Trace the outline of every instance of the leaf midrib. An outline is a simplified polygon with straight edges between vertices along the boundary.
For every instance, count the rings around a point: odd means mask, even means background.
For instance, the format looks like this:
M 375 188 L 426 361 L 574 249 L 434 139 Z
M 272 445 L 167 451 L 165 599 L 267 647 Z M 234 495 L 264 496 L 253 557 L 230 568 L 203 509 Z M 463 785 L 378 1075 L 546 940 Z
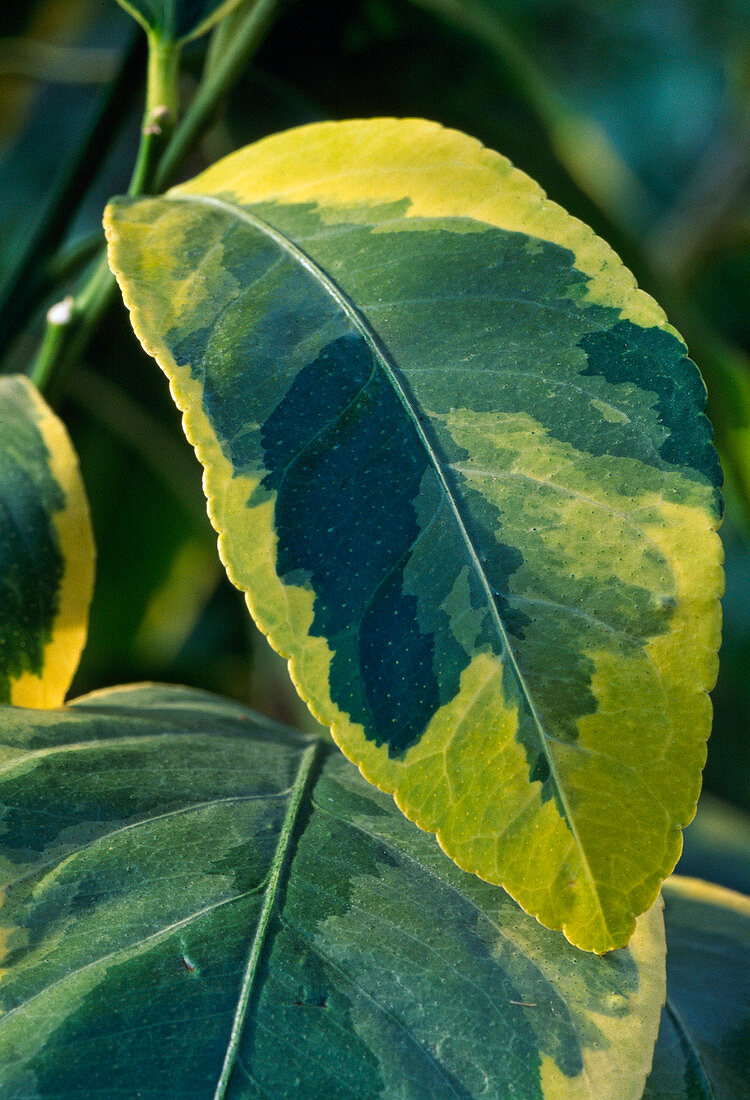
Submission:
M 262 908 L 248 956 L 226 1053 L 214 1095 L 214 1100 L 222 1100 L 226 1095 L 237 1057 L 247 1015 L 259 973 L 259 969 L 269 930 L 285 880 L 285 876 L 292 858 L 299 820 L 316 766 L 320 758 L 330 748 L 326 742 L 315 739 L 303 752 L 290 796 L 273 859 L 269 870 Z
M 464 542 L 472 565 L 484 591 L 488 609 L 497 631 L 498 636 L 537 732 L 542 750 L 546 756 L 557 796 L 586 874 L 589 880 L 604 930 L 609 932 L 609 927 L 585 849 L 580 837 L 550 749 L 548 738 L 530 691 L 509 642 L 507 632 L 497 609 L 490 584 L 445 476 L 441 463 L 420 422 L 418 414 L 378 338 L 366 320 L 326 272 L 296 244 L 271 225 L 242 207 L 210 195 L 171 192 L 162 200 L 212 208 L 250 226 L 272 240 L 311 275 L 323 288 L 342 310 L 382 368 L 397 397 L 412 423 L 433 468 Z
M 700 1076 L 700 1083 L 704 1088 L 707 1097 L 715 1098 L 715 1093 L 703 1063 L 701 1055 L 679 1011 L 676 1007 L 673 999 L 668 996 L 665 1005 L 665 1011 L 671 1019 L 683 1047 L 683 1054 L 686 1047 L 694 1059 L 694 1068 Z

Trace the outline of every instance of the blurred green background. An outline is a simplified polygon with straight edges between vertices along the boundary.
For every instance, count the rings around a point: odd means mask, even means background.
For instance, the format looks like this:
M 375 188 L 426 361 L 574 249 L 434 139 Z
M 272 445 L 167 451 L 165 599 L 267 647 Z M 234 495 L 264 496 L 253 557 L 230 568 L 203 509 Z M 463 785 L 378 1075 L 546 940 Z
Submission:
M 750 2 L 731 0 L 286 0 L 258 51 L 183 171 L 186 176 L 234 148 L 274 131 L 317 119 L 379 115 L 424 116 L 464 130 L 507 155 L 568 210 L 589 223 L 613 245 L 683 333 L 708 383 L 710 411 L 726 473 L 724 641 L 705 783 L 707 792 L 735 806 L 732 812 L 708 801 L 702 830 L 723 829 L 727 842 L 746 848 L 750 805 L 750 245 Z M 118 303 L 57 404 L 78 449 L 92 506 L 99 561 L 89 643 L 73 688 L 75 694 L 119 682 L 142 679 L 182 682 L 233 695 L 284 721 L 310 728 L 315 725 L 288 685 L 283 663 L 253 629 L 241 598 L 223 577 L 203 504 L 198 466 L 184 440 L 162 375 L 140 350 Z M 126 189 L 137 141 L 145 54 L 139 30 L 113 0 L 41 0 L 0 8 L 0 343 L 4 370 L 26 370 L 38 340 L 45 308 L 75 286 L 97 245 L 102 208 L 108 196 Z M 205 38 L 187 47 L 182 92 L 189 102 L 208 47 Z M 730 853 L 722 881 L 749 888 L 733 875 Z

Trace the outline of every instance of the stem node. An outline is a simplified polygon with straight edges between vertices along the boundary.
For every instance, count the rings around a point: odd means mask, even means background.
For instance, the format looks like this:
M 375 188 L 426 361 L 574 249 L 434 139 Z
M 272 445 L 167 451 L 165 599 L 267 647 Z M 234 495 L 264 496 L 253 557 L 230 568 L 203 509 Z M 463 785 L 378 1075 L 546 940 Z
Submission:
M 49 324 L 59 327 L 63 327 L 68 325 L 73 321 L 75 312 L 75 298 L 71 295 L 69 295 L 52 305 L 48 310 L 46 315 L 46 319 Z

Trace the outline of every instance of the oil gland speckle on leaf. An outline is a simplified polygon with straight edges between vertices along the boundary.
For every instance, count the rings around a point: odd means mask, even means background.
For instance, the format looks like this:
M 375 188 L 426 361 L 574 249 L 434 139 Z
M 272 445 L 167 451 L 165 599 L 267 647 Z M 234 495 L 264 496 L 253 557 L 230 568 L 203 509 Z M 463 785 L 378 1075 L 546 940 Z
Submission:
M 206 470 L 205 487 L 223 561 L 269 641 L 286 657 L 299 692 L 349 757 L 462 867 L 505 887 L 525 909 L 584 949 L 602 952 L 625 944 L 680 854 L 682 828 L 694 814 L 710 721 L 709 690 L 716 676 L 721 583 L 719 468 L 705 411 L 705 387 L 681 340 L 609 248 L 504 159 L 465 135 L 419 120 L 377 119 L 303 126 L 243 149 L 160 198 L 115 200 L 105 214 L 111 260 L 138 336 L 167 374 L 189 438 Z

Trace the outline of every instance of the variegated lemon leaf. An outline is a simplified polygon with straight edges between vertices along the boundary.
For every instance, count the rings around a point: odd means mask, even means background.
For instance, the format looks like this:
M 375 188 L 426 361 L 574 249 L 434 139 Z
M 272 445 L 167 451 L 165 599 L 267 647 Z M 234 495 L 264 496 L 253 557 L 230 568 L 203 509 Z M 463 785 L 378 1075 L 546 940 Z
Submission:
M 0 377 L 0 702 L 29 707 L 57 707 L 63 702 L 83 649 L 93 585 L 94 549 L 88 507 L 75 453 L 64 426 L 24 375 Z
M 0 709 L 3 903 L 0 912 L 5 954 L 0 992 L 0 1096 L 81 1100 L 105 1096 L 332 1100 L 518 1098 L 533 1100 L 638 1100 L 648 1071 L 665 991 L 661 902 L 641 918 L 629 947 L 604 958 L 583 954 L 520 910 L 504 892 L 459 869 L 327 742 L 306 740 L 228 701 L 179 688 L 134 687 L 98 693 L 56 713 Z
M 533 182 L 467 136 L 418 120 L 375 120 L 315 125 L 275 136 L 231 156 L 162 198 L 116 201 L 105 216 L 112 263 L 139 338 L 164 369 L 205 472 L 205 486 L 225 565 L 272 644 L 287 657 L 298 690 L 352 760 L 463 867 L 504 886 L 525 909 L 581 947 L 601 952 L 624 944 L 680 854 L 681 829 L 694 814 L 710 719 L 707 689 L 715 682 L 721 581 L 719 470 L 704 409 L 705 389 L 679 338 L 605 244 L 543 196 Z
M 673 876 L 664 884 L 668 992 L 652 1067 L 643 1100 L 736 1100 L 750 1092 L 750 897 L 695 879 Z
M 118 0 L 122 7 L 141 24 L 146 31 L 157 38 L 179 43 L 183 43 L 205 33 L 239 4 L 243 0 Z

